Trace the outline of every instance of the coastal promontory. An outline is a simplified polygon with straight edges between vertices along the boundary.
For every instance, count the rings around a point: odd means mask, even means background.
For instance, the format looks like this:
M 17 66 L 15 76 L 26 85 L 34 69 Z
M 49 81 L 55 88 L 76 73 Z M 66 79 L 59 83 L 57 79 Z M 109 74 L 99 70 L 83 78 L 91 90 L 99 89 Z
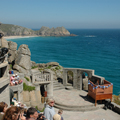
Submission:
M 0 33 L 1 31 L 4 35 L 5 36 L 71 36 L 70 32 L 62 26 L 63 27 L 59 27 L 55 28 L 53 27 L 51 28 L 43 26 L 38 30 L 34 30 L 20 26 L 16 25 L 8 24 L 1 24 L 0 29 Z
M 51 28 L 47 27 L 42 26 L 40 30 L 36 31 L 38 35 L 47 36 L 69 36 L 70 34 L 70 32 L 63 27 L 59 27 L 55 28 L 54 27 L 50 29 Z

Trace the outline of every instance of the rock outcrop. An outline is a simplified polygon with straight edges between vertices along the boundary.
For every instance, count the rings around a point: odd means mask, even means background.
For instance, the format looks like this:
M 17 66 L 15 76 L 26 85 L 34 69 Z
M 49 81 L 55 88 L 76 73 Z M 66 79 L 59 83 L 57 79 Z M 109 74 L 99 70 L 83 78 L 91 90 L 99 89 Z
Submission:
M 30 58 L 31 54 L 31 53 L 28 47 L 29 46 L 24 44 L 20 46 L 17 52 L 17 53 L 15 61 L 15 65 L 12 67 L 18 71 L 18 72 L 23 73 L 27 75 L 30 75 L 31 73 L 31 59 L 30 61 L 31 57 Z
M 1 39 L 1 47 L 5 47 L 8 48 L 8 41 L 6 39 L 2 38 Z
M 63 27 L 59 27 L 55 28 L 54 27 L 50 29 L 49 27 L 43 27 L 45 26 L 41 27 L 42 28 L 38 31 L 36 32 L 40 35 L 45 36 L 69 36 L 70 34 L 70 32 Z
M 5 36 L 20 36 L 18 35 L 28 36 L 37 35 L 34 33 L 36 32 L 32 30 L 27 28 L 15 25 L 9 24 L 1 24 L 0 29 L 0 31 L 4 33 Z
M 9 52 L 11 55 L 8 59 L 9 63 L 11 63 L 15 60 L 17 52 L 17 43 L 10 41 L 8 43 L 9 48 Z

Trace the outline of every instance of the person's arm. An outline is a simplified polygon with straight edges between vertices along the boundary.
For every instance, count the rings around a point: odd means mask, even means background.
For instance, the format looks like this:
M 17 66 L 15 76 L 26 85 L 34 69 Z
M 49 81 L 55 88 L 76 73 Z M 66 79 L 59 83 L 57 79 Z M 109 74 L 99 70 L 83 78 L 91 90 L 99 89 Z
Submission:
M 26 118 L 27 117 L 23 116 L 23 112 L 21 115 L 20 113 L 20 119 L 22 120 L 26 120 Z

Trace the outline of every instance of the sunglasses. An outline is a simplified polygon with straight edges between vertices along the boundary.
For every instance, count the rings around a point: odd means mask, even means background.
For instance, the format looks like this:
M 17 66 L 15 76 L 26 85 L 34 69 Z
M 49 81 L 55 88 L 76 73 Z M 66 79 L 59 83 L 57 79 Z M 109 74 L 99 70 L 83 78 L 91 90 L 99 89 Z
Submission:
M 49 103 L 53 103 L 55 102 L 51 102 Z

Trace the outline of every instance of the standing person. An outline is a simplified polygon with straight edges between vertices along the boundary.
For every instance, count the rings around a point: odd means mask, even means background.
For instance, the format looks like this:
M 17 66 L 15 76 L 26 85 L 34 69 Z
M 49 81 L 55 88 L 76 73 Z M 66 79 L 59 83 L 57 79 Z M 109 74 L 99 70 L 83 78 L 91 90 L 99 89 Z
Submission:
M 46 101 L 46 106 L 44 111 L 44 115 L 47 120 L 53 120 L 53 116 L 55 115 L 54 107 L 53 107 L 55 102 L 54 99 L 50 98 L 49 97 Z
M 63 110 L 59 109 L 58 113 L 61 117 L 61 120 L 64 120 L 62 116 Z

